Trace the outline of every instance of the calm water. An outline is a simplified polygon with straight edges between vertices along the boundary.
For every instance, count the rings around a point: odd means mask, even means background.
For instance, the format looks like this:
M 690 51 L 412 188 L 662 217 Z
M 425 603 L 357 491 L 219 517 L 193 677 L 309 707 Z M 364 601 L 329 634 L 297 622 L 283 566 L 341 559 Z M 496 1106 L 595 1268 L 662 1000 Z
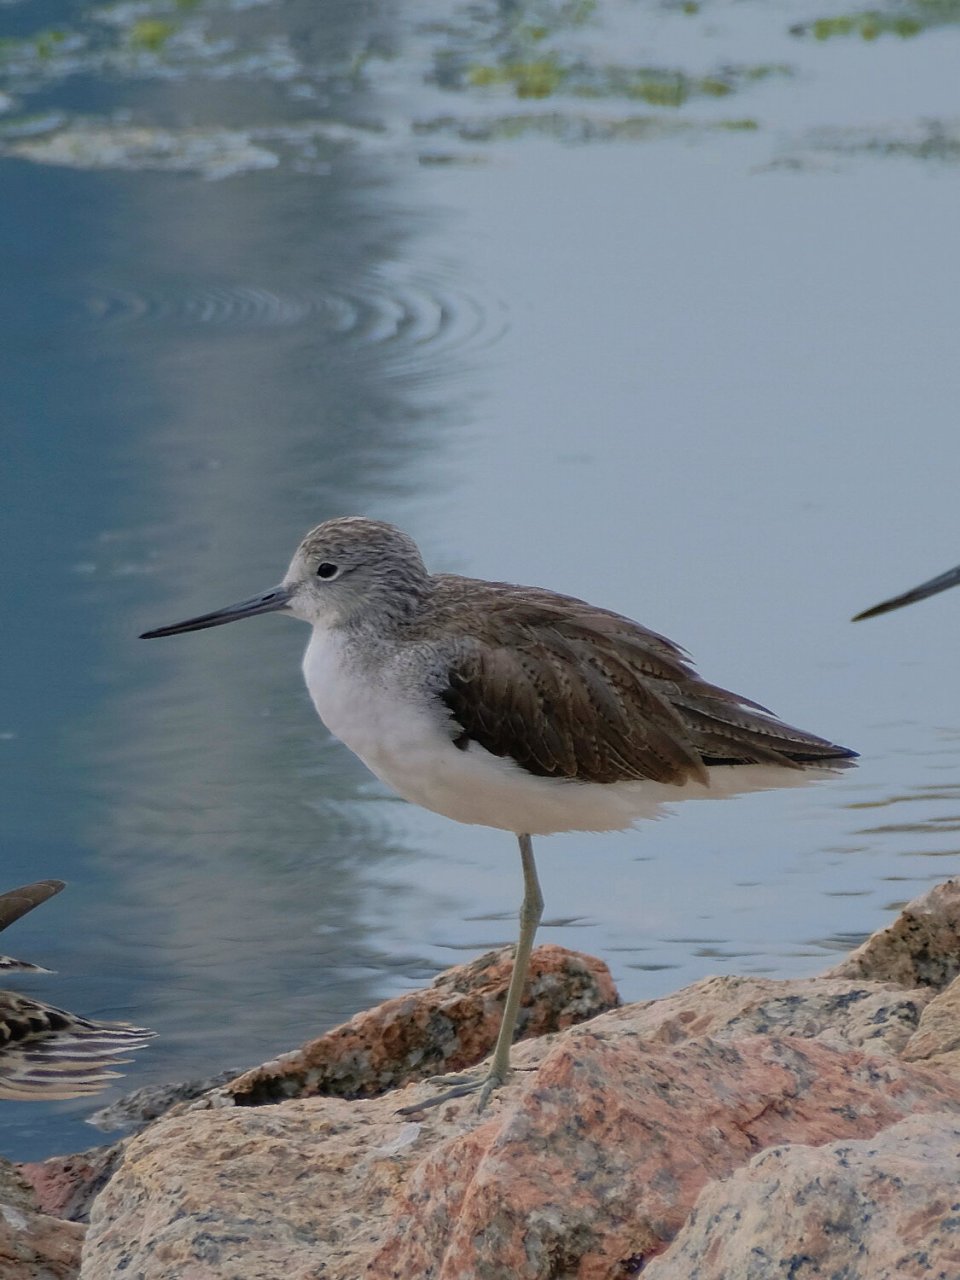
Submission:
M 859 770 L 824 786 L 687 807 L 633 834 L 557 837 L 539 844 L 547 920 L 541 936 L 606 957 L 627 1000 L 654 996 L 714 972 L 810 975 L 955 866 L 960 815 L 959 592 L 854 628 L 851 613 L 960 560 L 956 246 L 960 31 L 950 24 L 876 39 L 789 30 L 831 11 L 798 4 L 491 6 L 275 3 L 99 10 L 55 0 L 1 7 L 0 86 L 0 212 L 4 491 L 3 886 L 59 875 L 70 889 L 14 928 L 3 948 L 59 970 L 27 988 L 70 1009 L 145 1023 L 161 1034 L 128 1072 L 124 1088 L 258 1062 L 486 947 L 512 939 L 521 881 L 512 838 L 417 811 L 387 795 L 316 721 L 297 671 L 306 629 L 278 617 L 146 646 L 138 631 L 249 595 L 276 582 L 303 530 L 329 515 L 363 512 L 407 527 L 434 567 L 553 586 L 626 612 L 685 644 L 704 674 L 864 753 Z M 85 1103 L 3 1107 L 1 1151 L 25 1159 L 96 1143 Z

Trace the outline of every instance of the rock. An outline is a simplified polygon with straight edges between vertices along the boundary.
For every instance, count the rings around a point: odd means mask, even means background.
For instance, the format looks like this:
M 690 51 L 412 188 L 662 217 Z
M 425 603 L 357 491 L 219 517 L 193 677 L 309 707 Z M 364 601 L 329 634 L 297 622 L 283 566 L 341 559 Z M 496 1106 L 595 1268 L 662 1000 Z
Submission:
M 608 971 L 599 962 L 552 946 L 537 949 L 522 1024 L 528 1039 L 513 1050 L 517 1070 L 481 1116 L 470 1097 L 405 1117 L 396 1111 L 436 1092 L 424 1076 L 471 1065 L 492 1048 L 510 970 L 509 949 L 448 971 L 429 989 L 393 999 L 298 1049 L 174 1108 L 113 1151 L 117 1170 L 93 1204 L 81 1271 L 83 1280 L 277 1280 L 548 1280 L 623 1280 L 642 1271 L 661 1280 L 766 1280 L 773 1275 L 956 1278 L 953 1171 L 960 1156 L 960 978 L 960 882 L 951 882 L 910 904 L 901 917 L 824 977 L 792 982 L 730 977 L 706 979 L 663 999 L 619 1009 Z M 67 1160 L 31 1167 L 45 1206 L 81 1215 L 98 1173 L 88 1152 L 89 1171 Z M 896 1178 L 909 1188 L 902 1219 L 889 1207 Z M 603 1008 L 610 1010 L 581 1028 L 569 1025 Z
M 121 1275 L 197 1280 L 272 1280 L 305 1276 L 305 1268 L 347 1259 L 342 1268 L 329 1273 L 359 1279 L 350 1262 L 361 1256 L 364 1236 L 375 1233 L 393 1182 L 404 1167 L 407 1144 L 417 1150 L 421 1126 L 400 1120 L 388 1101 L 354 1102 L 335 1099 L 293 1100 L 278 1106 L 200 1112 L 166 1117 L 131 1140 L 122 1167 L 94 1205 L 91 1217 L 95 1223 L 81 1274 L 111 1280 Z
M 822 1146 L 792 1145 L 767 1149 L 724 1182 L 710 1182 L 702 1192 L 686 1225 L 663 1255 L 644 1270 L 644 1280 L 765 1280 L 775 1277 L 862 1277 L 874 1280 L 951 1280 L 960 1275 L 960 1190 L 956 1179 L 960 1160 L 960 1124 L 953 1110 L 948 1114 L 914 1115 L 868 1139 L 836 1141 Z
M 907 905 L 896 920 L 888 927 L 876 933 L 824 976 L 893 982 L 903 987 L 930 987 L 941 991 L 960 974 L 960 881 L 952 879 L 936 886 Z
M 121 1129 L 135 1132 L 180 1104 L 193 1101 L 236 1078 L 239 1073 L 238 1068 L 232 1068 L 202 1079 L 148 1085 L 129 1092 L 107 1106 L 99 1109 L 87 1118 L 89 1124 L 106 1131 Z
M 734 976 L 705 978 L 667 997 L 626 1007 L 618 1016 L 633 1023 L 652 1043 L 674 1043 L 705 1035 L 725 1041 L 756 1034 L 814 1038 L 838 1048 L 862 1048 L 872 1053 L 899 1054 L 919 1025 L 923 1008 L 935 997 L 929 988 L 906 991 L 889 984 L 825 978 L 788 981 Z
M 83 1259 L 82 1280 L 135 1276 L 142 1280 L 242 1280 L 283 1275 L 293 1280 L 386 1280 L 574 1276 L 586 1280 L 631 1275 L 672 1240 L 707 1181 L 728 1176 L 766 1146 L 869 1138 L 913 1112 L 945 1111 L 960 1125 L 960 1083 L 920 1066 L 797 1038 L 754 1035 L 737 1040 L 649 1038 L 650 1005 L 603 1015 L 588 1026 L 517 1046 L 517 1070 L 481 1116 L 470 1097 L 424 1112 L 420 1123 L 398 1117 L 396 1108 L 432 1091 L 421 1083 L 385 1098 L 350 1102 L 335 1098 L 298 1099 L 276 1106 L 197 1112 L 164 1118 L 127 1143 L 121 1166 L 94 1205 Z
M 921 1015 L 917 1029 L 903 1048 L 902 1055 L 906 1061 L 925 1061 L 953 1074 L 960 1075 L 960 977 L 927 1004 Z
M 40 1162 L 26 1163 L 16 1166 L 18 1173 L 33 1189 L 37 1205 L 44 1213 L 75 1222 L 86 1222 L 93 1199 L 111 1177 L 119 1159 L 123 1144 L 119 1143 L 68 1156 L 56 1156 Z
M 413 1170 L 369 1271 L 377 1277 L 538 1277 L 569 1273 L 592 1280 L 636 1271 L 678 1231 L 702 1185 L 711 1177 L 724 1177 L 758 1150 L 781 1141 L 820 1143 L 842 1135 L 871 1134 L 904 1115 L 945 1106 L 960 1118 L 960 1087 L 928 1073 L 916 1074 L 899 1063 L 835 1051 L 811 1041 L 753 1037 L 726 1044 L 707 1039 L 652 1049 L 621 1021 L 616 1034 L 606 1033 L 612 1019 L 604 1018 L 565 1037 L 547 1057 L 509 1114 L 441 1147 Z
M 9 1162 L 0 1159 L 0 1280 L 72 1280 L 79 1275 L 81 1245 L 85 1229 L 78 1224 L 61 1221 L 38 1211 L 32 1190 Z
M 375 1096 L 408 1081 L 472 1066 L 493 1050 L 513 963 L 513 947 L 492 952 L 440 974 L 429 989 L 407 993 L 362 1013 L 301 1048 L 242 1075 L 225 1087 L 220 1101 L 240 1105 L 257 1105 L 287 1098 L 330 1095 L 352 1098 Z M 594 958 L 550 944 L 537 947 L 531 955 L 528 982 L 518 1022 L 521 1038 L 540 1036 L 585 1020 L 619 1005 L 619 998 L 606 964 Z

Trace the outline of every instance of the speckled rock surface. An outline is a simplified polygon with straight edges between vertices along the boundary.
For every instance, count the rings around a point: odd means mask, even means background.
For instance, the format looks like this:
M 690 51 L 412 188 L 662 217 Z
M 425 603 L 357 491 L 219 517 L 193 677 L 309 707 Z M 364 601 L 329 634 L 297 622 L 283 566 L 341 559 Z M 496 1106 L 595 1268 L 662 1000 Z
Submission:
M 924 1061 L 955 1074 L 960 1074 L 960 977 L 929 1002 L 922 1012 L 917 1029 L 907 1042 L 902 1052 L 904 1059 L 910 1061 Z
M 925 894 L 909 903 L 890 926 L 875 933 L 825 976 L 894 982 L 903 987 L 928 986 L 941 991 L 960 974 L 960 881 L 953 879 L 935 886 Z
M 61 1220 L 40 1212 L 32 1190 L 9 1162 L 0 1160 L 0 1280 L 72 1280 L 79 1275 L 80 1253 L 85 1228 L 78 1224 Z
M 766 1150 L 724 1182 L 711 1182 L 700 1195 L 690 1219 L 666 1252 L 643 1271 L 644 1280 L 766 1280 L 776 1277 L 834 1277 L 852 1280 L 955 1280 L 960 1276 L 960 1127 L 956 1113 L 912 1116 L 867 1140 L 841 1141 L 817 1147 L 794 1145 Z
M 661 999 L 625 1007 L 620 1016 L 634 1024 L 652 1043 L 674 1043 L 704 1035 L 726 1041 L 753 1034 L 787 1035 L 818 1039 L 837 1048 L 862 1048 L 872 1053 L 899 1054 L 919 1027 L 925 1006 L 935 998 L 931 988 L 904 990 L 892 984 L 829 978 L 787 981 L 748 977 L 726 976 L 705 978 Z
M 236 1078 L 240 1073 L 240 1068 L 234 1067 L 211 1076 L 187 1081 L 169 1082 L 148 1085 L 132 1091 L 98 1110 L 88 1117 L 88 1122 L 95 1127 L 110 1132 L 118 1130 L 134 1132 L 181 1104 L 188 1104 Z
M 23 1164 L 15 1166 L 21 1178 L 32 1187 L 37 1206 L 44 1213 L 75 1222 L 86 1222 L 92 1201 L 112 1175 L 119 1159 L 123 1142 L 109 1146 L 102 1146 L 69 1156 L 55 1156 L 43 1161 Z
M 641 1272 L 665 1280 L 751 1280 L 782 1275 L 878 1280 L 898 1275 L 955 1280 L 953 1187 L 960 1158 L 960 983 L 949 985 L 960 964 L 960 886 L 951 881 L 910 904 L 899 919 L 824 977 L 790 982 L 735 977 L 709 978 L 663 999 L 608 1011 L 584 1026 L 566 1025 L 617 999 L 603 964 L 550 946 L 537 949 L 524 1026 L 528 1036 L 551 1026 L 568 1028 L 515 1046 L 515 1074 L 480 1116 L 471 1097 L 402 1117 L 396 1111 L 435 1092 L 421 1076 L 477 1061 L 492 1046 L 509 973 L 510 952 L 495 953 L 441 975 L 431 988 L 387 1002 L 297 1050 L 175 1107 L 109 1155 L 117 1170 L 92 1205 L 81 1280 L 482 1280 L 625 1280 Z M 80 1215 L 102 1170 L 87 1155 L 31 1169 L 46 1206 Z M 896 1178 L 907 1188 L 902 1216 L 891 1204 Z
M 354 1102 L 333 1098 L 289 1101 L 281 1106 L 203 1112 L 164 1118 L 130 1141 L 122 1168 L 94 1204 L 82 1275 L 110 1280 L 125 1276 L 194 1280 L 231 1277 L 235 1280 L 296 1280 L 322 1265 L 329 1275 L 349 1276 L 381 1231 L 390 1197 L 413 1151 L 424 1142 L 420 1126 L 398 1118 L 385 1100 Z
M 286 1098 L 319 1095 L 370 1098 L 408 1081 L 469 1067 L 493 1050 L 513 963 L 513 948 L 504 948 L 441 973 L 429 988 L 397 997 L 364 1012 L 299 1049 L 241 1075 L 223 1089 L 223 1099 L 241 1105 L 256 1105 Z M 520 1037 L 543 1036 L 618 1006 L 619 998 L 606 964 L 596 958 L 548 944 L 537 947 L 531 955 L 528 981 L 518 1021 Z
M 927 1069 L 798 1039 L 755 1036 L 725 1043 L 706 1038 L 650 1045 L 643 1030 L 618 1011 L 589 1024 L 517 1049 L 518 1072 L 479 1117 L 472 1099 L 459 1100 L 406 1120 L 395 1109 L 431 1092 L 423 1083 L 371 1102 L 305 1098 L 277 1106 L 198 1112 L 163 1119 L 127 1144 L 119 1171 L 94 1203 L 82 1270 L 84 1280 L 134 1275 L 140 1280 L 295 1280 L 357 1280 L 357 1276 L 426 1280 L 575 1277 L 585 1280 L 628 1276 L 671 1241 L 707 1180 L 727 1175 L 765 1147 L 785 1142 L 820 1143 L 868 1136 L 914 1112 L 948 1111 L 960 1121 L 960 1084 Z
M 382 1248 L 375 1253 L 370 1274 L 404 1280 L 410 1276 L 448 1280 L 465 1275 L 487 1280 L 506 1275 L 541 1280 L 569 1271 L 580 1280 L 599 1280 L 632 1274 L 674 1236 L 707 1179 L 726 1176 L 764 1147 L 785 1141 L 818 1144 L 838 1137 L 870 1134 L 908 1114 L 945 1105 L 960 1117 L 960 1087 L 935 1075 L 857 1052 L 841 1053 L 813 1041 L 755 1036 L 724 1044 L 707 1038 L 652 1048 L 627 1023 L 604 1018 L 569 1035 L 549 1053 L 510 1114 L 464 1138 L 443 1145 L 411 1174 Z

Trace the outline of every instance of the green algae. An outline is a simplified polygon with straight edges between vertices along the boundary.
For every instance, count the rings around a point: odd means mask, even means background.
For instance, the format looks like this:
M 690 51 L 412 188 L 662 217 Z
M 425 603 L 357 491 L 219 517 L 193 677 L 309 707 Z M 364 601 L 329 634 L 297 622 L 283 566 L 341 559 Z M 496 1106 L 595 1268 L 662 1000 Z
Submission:
M 960 22 L 960 0 L 915 0 L 911 5 L 890 11 L 874 9 L 834 15 L 826 15 L 811 21 L 792 25 L 789 29 L 794 36 L 808 36 L 820 42 L 841 38 L 857 37 L 866 41 L 873 41 L 885 36 L 911 39 L 930 29 Z
M 508 62 L 500 66 L 488 65 L 475 65 L 470 67 L 466 74 L 467 83 L 476 88 L 483 88 L 495 85 L 509 85 L 519 98 L 541 98 L 549 96 L 558 90 L 565 80 L 567 73 L 554 58 L 547 57 L 523 62 Z
M 721 98 L 733 94 L 744 84 L 757 82 L 775 75 L 788 76 L 792 70 L 781 63 L 725 69 L 722 74 L 692 75 L 678 69 L 647 67 L 634 68 L 621 66 L 594 67 L 582 62 L 562 63 L 557 57 L 545 57 L 527 62 L 507 62 L 501 65 L 473 64 L 466 69 L 464 80 L 466 87 L 483 90 L 493 87 L 512 89 L 518 98 L 545 98 L 560 92 L 583 98 L 639 100 L 656 107 L 679 108 L 695 97 Z
M 130 29 L 128 36 L 128 41 L 131 48 L 143 50 L 153 53 L 160 52 L 177 28 L 171 23 L 162 19 L 150 18 L 142 18 L 135 22 Z
M 51 58 L 60 51 L 67 38 L 67 32 L 57 29 L 38 32 L 33 38 L 33 46 L 38 58 L 42 60 L 46 60 Z

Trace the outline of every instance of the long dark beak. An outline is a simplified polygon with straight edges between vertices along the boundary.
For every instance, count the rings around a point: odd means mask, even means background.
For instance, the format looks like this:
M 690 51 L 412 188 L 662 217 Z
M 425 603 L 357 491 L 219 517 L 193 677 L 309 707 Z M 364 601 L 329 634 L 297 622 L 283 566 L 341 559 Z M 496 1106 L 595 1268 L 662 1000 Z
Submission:
M 858 621 L 885 613 L 926 598 L 956 585 L 960 584 L 960 565 L 904 593 L 870 608 L 856 615 L 851 621 Z
M 150 639 L 210 628 L 260 614 L 284 610 L 290 601 L 290 591 L 285 587 L 280 585 L 264 593 L 216 611 L 143 633 L 140 638 Z

